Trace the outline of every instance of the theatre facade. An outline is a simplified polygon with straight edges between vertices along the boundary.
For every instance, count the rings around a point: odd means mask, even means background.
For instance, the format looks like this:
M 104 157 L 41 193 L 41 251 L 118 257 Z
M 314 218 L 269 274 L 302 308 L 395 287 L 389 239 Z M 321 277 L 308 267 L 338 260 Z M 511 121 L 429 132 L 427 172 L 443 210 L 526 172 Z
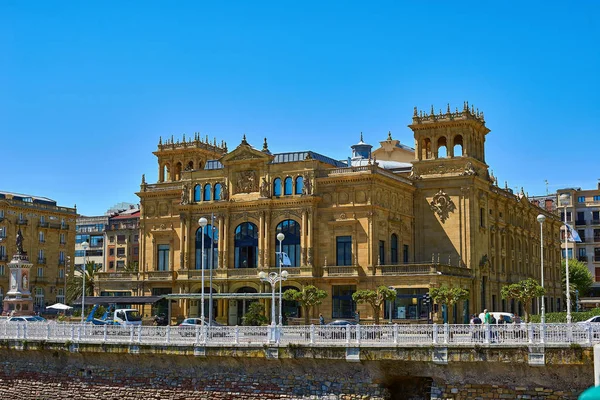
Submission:
M 556 216 L 529 202 L 525 194 L 499 187 L 485 160 L 485 138 L 488 133 L 483 114 L 464 104 L 461 110 L 433 113 L 413 112 L 414 149 L 393 139 L 390 133 L 376 150 L 362 140 L 351 146 L 352 156 L 346 161 L 335 160 L 314 150 L 272 154 L 266 141 L 256 149 L 244 138 L 234 150 L 199 137 L 161 140 L 155 153 L 158 163 L 158 183 L 147 183 L 143 176 L 140 188 L 140 266 L 138 271 L 111 270 L 107 266 L 98 276 L 97 293 L 137 296 L 178 295 L 176 300 L 167 300 L 172 318 L 200 315 L 202 280 L 204 274 L 205 316 L 209 315 L 208 292 L 215 293 L 212 314 L 217 322 L 238 325 L 252 301 L 264 302 L 269 316 L 271 286 L 258 278 L 259 272 L 280 272 L 277 253 L 280 249 L 289 256 L 290 265 L 282 268 L 289 273 L 282 290 L 312 285 L 327 291 L 327 297 L 310 318 L 323 314 L 326 319 L 353 318 L 357 309 L 363 322 L 373 318 L 371 307 L 352 302 L 353 292 L 385 285 L 396 289 L 397 300 L 385 306 L 382 316 L 397 322 L 427 321 L 428 309 L 421 299 L 431 288 L 443 285 L 468 289 L 470 298 L 447 310 L 433 308 L 433 319 L 440 321 L 445 311 L 449 322 L 467 323 L 469 314 L 485 309 L 523 314 L 522 305 L 501 299 L 501 286 L 528 278 L 541 279 L 541 230 L 543 230 L 544 278 L 547 312 L 563 309 L 560 285 L 560 222 Z M 283 301 L 284 318 L 301 317 L 302 310 L 297 304 Z M 546 221 L 540 225 L 535 217 L 544 213 Z M 203 229 L 198 221 L 203 217 L 209 221 Z M 530 311 L 537 312 L 538 303 Z

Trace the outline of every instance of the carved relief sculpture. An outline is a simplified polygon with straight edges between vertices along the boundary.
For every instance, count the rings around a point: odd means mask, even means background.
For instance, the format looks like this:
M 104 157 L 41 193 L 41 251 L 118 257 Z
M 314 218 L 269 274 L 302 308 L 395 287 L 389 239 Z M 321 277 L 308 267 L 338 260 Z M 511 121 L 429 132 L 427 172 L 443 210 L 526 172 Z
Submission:
M 256 171 L 242 171 L 237 173 L 236 186 L 236 193 L 249 193 L 258 191 L 258 183 L 256 177 Z
M 433 198 L 430 204 L 431 210 L 435 212 L 443 223 L 448 219 L 449 213 L 454 212 L 456 207 L 451 198 L 444 192 L 440 189 L 436 195 Z
M 181 199 L 180 204 L 183 205 L 187 205 L 189 201 L 188 190 L 188 185 L 184 183 L 181 194 Z
M 224 200 L 228 200 L 229 195 L 228 191 L 228 187 L 227 187 L 226 183 L 223 183 L 221 189 L 221 199 Z
M 466 164 L 464 172 L 460 175 L 466 176 L 470 176 L 477 175 L 477 173 L 473 166 L 473 165 L 470 161 Z

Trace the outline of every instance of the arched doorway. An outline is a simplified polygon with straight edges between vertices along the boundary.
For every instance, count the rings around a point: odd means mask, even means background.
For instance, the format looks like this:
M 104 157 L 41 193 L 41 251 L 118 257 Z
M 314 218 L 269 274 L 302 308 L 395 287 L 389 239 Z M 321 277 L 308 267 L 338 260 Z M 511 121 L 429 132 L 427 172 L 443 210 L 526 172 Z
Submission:
M 234 268 L 257 268 L 258 256 L 258 229 L 256 225 L 250 222 L 246 222 L 237 226 L 235 230 L 235 239 Z

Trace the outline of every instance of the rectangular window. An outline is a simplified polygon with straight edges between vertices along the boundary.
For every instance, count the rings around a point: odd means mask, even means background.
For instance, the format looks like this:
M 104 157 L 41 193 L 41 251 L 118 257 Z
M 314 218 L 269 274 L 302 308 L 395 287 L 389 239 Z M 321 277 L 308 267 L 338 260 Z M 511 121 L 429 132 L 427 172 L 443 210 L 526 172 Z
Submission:
M 66 244 L 66 237 L 64 233 L 60 233 L 60 241 L 59 239 L 61 245 L 62 244 Z
M 0 238 L 6 238 L 6 227 L 0 227 Z
M 594 261 L 598 262 L 599 260 L 600 262 L 600 248 L 594 248 Z
M 573 259 L 573 250 L 574 249 L 570 248 L 568 250 L 568 257 L 569 259 Z M 561 249 L 562 256 L 563 260 L 565 257 L 565 249 Z
M 38 267 L 37 270 L 37 276 L 39 277 L 43 277 L 43 267 Z
M 582 242 L 585 242 L 586 238 L 585 240 L 585 230 L 583 229 L 581 229 L 577 231 L 580 238 Z
M 378 260 L 380 265 L 385 265 L 385 241 L 380 240 L 379 243 L 379 260 Z
M 600 282 L 600 268 L 596 267 L 595 270 L 595 282 Z
M 114 248 L 109 248 L 109 256 L 114 256 Z
M 89 244 L 90 239 L 90 235 L 83 235 L 80 234 L 76 235 L 76 244 L 80 244 L 84 242 L 88 242 Z
M 134 247 L 133 250 L 133 254 L 135 255 L 139 255 L 139 247 Z
M 403 244 L 403 263 L 405 263 L 405 264 L 409 262 L 409 246 L 405 244 L 404 246 Z
M 44 243 L 45 241 L 45 237 L 44 232 L 39 232 L 39 241 L 40 243 Z
M 584 203 L 585 201 L 585 196 L 578 196 L 577 201 L 581 203 Z
M 577 216 L 576 223 L 578 225 L 585 225 L 585 219 L 584 212 L 577 212 Z
M 125 255 L 125 248 L 117 248 L 117 256 L 120 257 L 126 256 Z
M 352 265 L 352 236 L 337 236 L 336 239 L 336 265 L 341 266 L 347 266 Z
M 115 237 L 111 235 L 110 237 L 109 235 L 109 241 L 110 243 L 114 243 L 115 239 Z
M 163 245 L 165 244 L 161 245 L 156 246 L 158 250 L 157 265 L 157 270 L 160 271 L 168 271 L 169 269 L 169 255 L 170 249 L 169 245 Z
M 58 271 L 58 277 L 62 279 L 63 278 L 65 277 L 64 269 L 62 268 L 61 267 Z
M 600 195 L 594 195 L 593 198 L 594 202 L 600 201 Z
M 109 264 L 109 268 L 112 269 L 114 268 L 114 261 L 110 261 Z
M 600 211 L 592 211 L 592 223 L 593 225 L 597 225 L 600 224 Z
M 117 235 L 117 243 L 125 243 L 126 239 L 126 235 Z
M 572 221 L 572 215 L 571 211 L 568 211 L 567 214 L 567 222 Z M 565 211 L 561 212 L 561 221 L 563 221 L 565 220 L 565 216 L 564 212 Z
M 600 229 L 594 229 L 593 232 L 594 242 L 600 242 Z
M 482 208 L 480 208 L 480 225 L 481 227 L 485 227 L 485 210 Z
M 139 239 L 139 235 L 134 235 L 134 243 L 138 243 Z
M 123 269 L 125 267 L 125 263 L 122 259 L 121 261 L 117 261 L 117 269 Z
M 351 297 L 356 290 L 356 286 L 352 285 L 337 285 L 332 287 L 332 300 L 333 304 L 332 315 L 333 318 L 353 318 L 355 310 L 355 304 Z
M 5 267 L 4 265 L 0 265 L 0 276 L 4 276 L 5 272 Z

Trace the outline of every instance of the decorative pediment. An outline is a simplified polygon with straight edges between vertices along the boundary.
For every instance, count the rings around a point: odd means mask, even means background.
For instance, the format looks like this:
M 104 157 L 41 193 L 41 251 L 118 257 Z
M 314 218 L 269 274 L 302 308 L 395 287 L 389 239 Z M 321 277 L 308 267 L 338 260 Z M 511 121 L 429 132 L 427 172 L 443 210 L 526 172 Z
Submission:
M 274 157 L 270 154 L 266 152 L 260 151 L 254 148 L 247 143 L 244 137 L 241 144 L 235 149 L 229 153 L 223 156 L 219 161 L 225 166 L 233 164 L 246 163 L 250 162 L 253 163 L 268 163 L 272 161 Z

